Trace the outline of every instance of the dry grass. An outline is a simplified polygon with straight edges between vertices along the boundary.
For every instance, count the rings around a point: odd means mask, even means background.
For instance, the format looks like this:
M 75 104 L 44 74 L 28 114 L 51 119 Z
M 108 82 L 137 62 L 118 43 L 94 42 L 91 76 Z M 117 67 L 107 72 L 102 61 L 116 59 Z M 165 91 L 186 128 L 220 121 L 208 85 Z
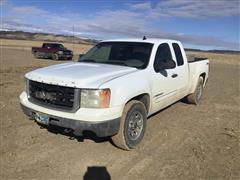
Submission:
M 240 55 L 236 54 L 230 54 L 218 53 L 204 52 L 200 52 L 188 51 L 187 54 L 191 56 L 204 57 L 209 59 L 210 61 L 210 63 L 216 63 L 227 64 L 231 64 L 240 65 Z
M 231 62 L 238 63 L 238 56 L 233 55 L 206 53 L 193 53 L 197 56 L 206 56 L 212 61 L 208 84 L 205 88 L 202 103 L 198 106 L 189 105 L 180 101 L 149 118 L 147 122 L 147 130 L 143 141 L 137 149 L 127 152 L 118 149 L 110 143 L 108 138 L 104 139 L 92 138 L 88 136 L 78 138 L 57 129 L 46 129 L 29 120 L 22 112 L 19 105 L 19 95 L 25 89 L 24 74 L 37 68 L 70 61 L 54 61 L 46 59 L 35 59 L 29 50 L 13 49 L 13 47 L 30 49 L 31 46 L 39 45 L 43 42 L 27 41 L 3 41 L 13 46 L 10 50 L 5 46 L 1 49 L 0 68 L 0 111 L 1 137 L 0 158 L 1 162 L 0 179 L 41 179 L 76 179 L 82 179 L 88 167 L 106 167 L 112 179 L 187 179 L 240 180 L 240 124 L 239 69 L 236 65 L 224 64 Z M 89 48 L 83 45 L 79 45 L 80 49 Z
M 20 40 L 2 39 L 0 39 L 1 48 L 15 49 L 26 50 L 31 50 L 32 47 L 39 47 L 45 42 L 43 41 L 36 41 Z M 73 51 L 75 55 L 76 54 L 80 54 L 86 52 L 90 47 L 91 49 L 92 45 L 82 44 L 76 44 L 66 43 L 62 43 L 65 47 Z

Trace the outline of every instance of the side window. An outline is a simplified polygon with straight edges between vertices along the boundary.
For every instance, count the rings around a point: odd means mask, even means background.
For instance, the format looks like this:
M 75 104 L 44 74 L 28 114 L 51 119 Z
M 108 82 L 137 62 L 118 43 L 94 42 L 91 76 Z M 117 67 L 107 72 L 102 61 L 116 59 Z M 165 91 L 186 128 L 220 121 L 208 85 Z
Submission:
M 47 48 L 47 44 L 43 44 L 42 47 L 43 48 Z
M 62 49 L 64 49 L 64 46 L 61 44 L 59 44 L 59 48 Z
M 157 50 L 154 63 L 154 68 L 156 72 L 156 67 L 159 66 L 160 62 L 164 61 L 165 62 L 172 59 L 172 56 L 170 48 L 168 44 L 166 43 L 164 43 L 160 45 L 159 46 Z
M 178 44 L 176 43 L 171 44 L 173 45 L 173 47 L 175 54 L 177 62 L 177 65 L 180 66 L 184 64 L 182 53 L 180 48 Z

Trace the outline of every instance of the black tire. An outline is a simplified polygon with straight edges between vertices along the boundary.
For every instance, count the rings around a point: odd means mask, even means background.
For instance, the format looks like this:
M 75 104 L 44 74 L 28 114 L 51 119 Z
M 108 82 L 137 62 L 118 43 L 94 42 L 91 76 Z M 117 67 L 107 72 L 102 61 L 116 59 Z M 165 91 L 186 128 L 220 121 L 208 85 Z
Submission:
M 68 58 L 66 59 L 68 60 L 72 60 L 72 57 Z
M 114 136 L 112 138 L 113 143 L 118 147 L 124 150 L 130 150 L 136 148 L 136 147 L 142 140 L 144 136 L 146 127 L 147 113 L 146 109 L 143 103 L 139 101 L 133 100 L 126 104 L 121 118 L 119 132 Z
M 40 56 L 39 52 L 34 52 L 34 56 L 37 60 L 38 58 L 39 60 Z
M 59 58 L 58 54 L 53 54 L 52 57 L 53 60 L 59 60 Z
M 201 77 L 199 77 L 197 85 L 195 89 L 194 93 L 191 94 L 187 96 L 187 98 L 188 102 L 192 104 L 199 105 L 200 102 L 202 98 L 203 92 L 203 78 Z

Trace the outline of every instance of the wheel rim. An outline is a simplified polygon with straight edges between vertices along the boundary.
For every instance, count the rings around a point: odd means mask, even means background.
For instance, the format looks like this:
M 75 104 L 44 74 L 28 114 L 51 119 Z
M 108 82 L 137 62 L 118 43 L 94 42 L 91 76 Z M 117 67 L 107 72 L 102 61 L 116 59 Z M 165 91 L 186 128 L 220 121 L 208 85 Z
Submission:
M 198 102 L 199 102 L 202 96 L 202 89 L 203 91 L 202 86 L 200 83 L 197 88 L 196 98 Z
M 136 140 L 140 135 L 143 129 L 143 117 L 141 113 L 137 111 L 135 111 L 131 114 L 128 126 L 128 134 L 130 139 L 132 140 Z
M 54 54 L 53 57 L 54 60 L 57 60 L 58 58 L 56 54 Z

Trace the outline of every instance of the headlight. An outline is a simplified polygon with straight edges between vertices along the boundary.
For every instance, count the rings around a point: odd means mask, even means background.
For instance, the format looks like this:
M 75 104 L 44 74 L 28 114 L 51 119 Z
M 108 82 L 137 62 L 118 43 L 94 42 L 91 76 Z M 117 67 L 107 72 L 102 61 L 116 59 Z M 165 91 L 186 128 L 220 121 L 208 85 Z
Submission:
M 63 54 L 63 51 L 58 51 L 58 54 Z
M 86 108 L 107 108 L 109 107 L 110 99 L 110 89 L 95 90 L 89 89 L 85 89 L 81 90 L 81 107 Z

